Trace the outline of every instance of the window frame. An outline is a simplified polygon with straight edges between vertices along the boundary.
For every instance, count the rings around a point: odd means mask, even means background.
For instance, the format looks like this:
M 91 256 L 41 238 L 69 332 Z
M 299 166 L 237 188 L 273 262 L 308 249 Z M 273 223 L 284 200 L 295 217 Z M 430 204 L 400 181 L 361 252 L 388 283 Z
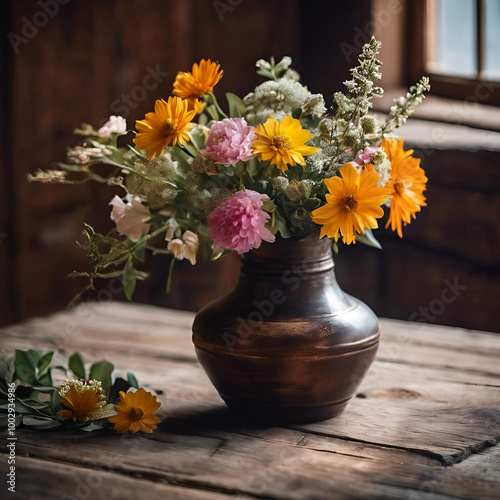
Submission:
M 468 100 L 487 104 L 500 105 L 500 82 L 484 80 L 479 78 L 468 78 L 439 74 L 428 70 L 426 61 L 428 52 L 427 47 L 428 39 L 426 21 L 430 0 L 414 0 L 408 3 L 406 24 L 408 28 L 407 32 L 408 38 L 407 42 L 409 50 L 408 82 L 415 82 L 423 75 L 429 76 L 431 85 L 431 93 L 445 97 Z M 481 71 L 483 66 L 483 55 L 482 50 L 484 34 L 481 29 L 477 29 L 477 61 L 478 75 Z M 484 0 L 476 0 L 478 22 L 484 18 Z

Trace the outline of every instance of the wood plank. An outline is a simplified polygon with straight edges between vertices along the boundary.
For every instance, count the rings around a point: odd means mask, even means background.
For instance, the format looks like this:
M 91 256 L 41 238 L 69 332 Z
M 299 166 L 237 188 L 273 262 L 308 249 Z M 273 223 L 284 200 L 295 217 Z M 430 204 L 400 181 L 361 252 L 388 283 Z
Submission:
M 377 498 L 401 498 L 406 488 L 414 488 L 433 467 L 413 460 L 409 455 L 401 462 L 363 457 L 362 452 L 353 455 L 333 453 L 322 450 L 310 449 L 306 446 L 266 440 L 245 435 L 227 434 L 223 437 L 206 437 L 195 434 L 197 430 L 193 425 L 185 429 L 186 434 L 177 433 L 174 428 L 168 428 L 168 421 L 151 437 L 128 437 L 122 440 L 118 435 L 104 432 L 96 436 L 73 435 L 69 433 L 51 432 L 50 440 L 41 438 L 38 432 L 18 432 L 17 450 L 19 454 L 25 454 L 29 457 L 55 463 L 56 468 L 62 463 L 71 464 L 80 469 L 80 474 L 90 468 L 110 469 L 115 474 L 207 490 L 216 490 L 226 493 L 247 495 L 258 498 L 284 498 L 301 500 L 305 498 L 355 498 L 365 494 L 367 489 Z
M 208 491 L 158 482 L 144 477 L 128 477 L 113 470 L 113 465 L 102 466 L 97 462 L 94 467 L 83 468 L 71 464 L 24 457 L 16 458 L 18 475 L 15 495 L 21 498 L 32 500 L 45 500 L 49 498 L 60 498 L 64 500 L 73 500 L 85 498 L 90 498 L 112 500 L 122 500 L 126 498 L 180 498 L 188 500 L 213 500 L 233 498 L 235 496 L 219 491 Z M 243 494 L 242 499 L 255 498 Z M 39 480 L 43 477 L 44 481 Z

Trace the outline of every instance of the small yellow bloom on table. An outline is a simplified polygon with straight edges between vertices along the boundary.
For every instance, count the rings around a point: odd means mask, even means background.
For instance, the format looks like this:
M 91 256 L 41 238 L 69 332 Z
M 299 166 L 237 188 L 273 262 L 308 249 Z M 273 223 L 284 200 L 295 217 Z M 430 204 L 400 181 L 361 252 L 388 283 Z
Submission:
M 126 393 L 120 390 L 120 401 L 116 404 L 114 408 L 117 414 L 107 418 L 109 422 L 114 423 L 114 430 L 120 433 L 130 432 L 135 434 L 138 430 L 151 434 L 162 420 L 153 414 L 162 404 L 156 400 L 156 396 L 141 388 L 136 391 Z
M 106 404 L 105 397 L 101 382 L 95 380 L 91 380 L 86 382 L 79 380 L 68 380 L 62 384 L 59 393 L 62 399 L 61 403 L 65 408 L 57 412 L 57 418 L 65 420 L 82 421 L 95 420 L 104 417 L 103 411 Z

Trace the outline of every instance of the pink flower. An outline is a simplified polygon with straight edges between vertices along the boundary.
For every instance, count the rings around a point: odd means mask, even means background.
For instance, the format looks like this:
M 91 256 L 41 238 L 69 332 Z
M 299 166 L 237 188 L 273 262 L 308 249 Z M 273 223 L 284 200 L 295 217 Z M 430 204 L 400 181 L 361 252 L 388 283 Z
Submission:
M 370 163 L 372 154 L 377 151 L 381 151 L 381 147 L 366 147 L 363 151 L 358 153 L 358 156 L 351 162 L 356 165 L 353 165 L 359 167 L 364 165 L 365 164 Z
M 253 157 L 251 145 L 257 138 L 254 132 L 254 127 L 248 126 L 244 118 L 229 118 L 215 123 L 212 125 L 205 143 L 205 149 L 199 151 L 202 155 L 218 164 L 229 165 L 234 165 L 239 161 L 246 161 Z
M 268 196 L 252 190 L 246 190 L 237 192 L 215 209 L 210 215 L 208 221 L 208 230 L 216 249 L 226 249 L 235 250 L 240 254 L 259 247 L 263 241 L 274 242 L 276 237 L 264 226 L 271 216 L 261 209 L 264 202 L 269 200 Z
M 136 241 L 149 232 L 150 225 L 145 222 L 151 218 L 151 214 L 148 209 L 141 204 L 138 200 L 132 198 L 130 203 L 124 203 L 119 196 L 115 196 L 110 203 L 113 207 L 110 217 L 116 224 L 117 231 L 121 234 L 129 237 L 132 241 Z

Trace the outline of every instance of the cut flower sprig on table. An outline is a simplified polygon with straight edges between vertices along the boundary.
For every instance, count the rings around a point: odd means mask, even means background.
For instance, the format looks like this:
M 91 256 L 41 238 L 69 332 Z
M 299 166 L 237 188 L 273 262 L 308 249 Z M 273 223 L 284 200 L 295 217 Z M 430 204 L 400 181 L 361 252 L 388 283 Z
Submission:
M 89 289 L 96 278 L 122 277 L 127 298 L 131 298 L 137 281 L 148 276 L 141 268 L 148 252 L 172 256 L 167 290 L 175 261 L 185 259 L 194 265 L 199 254 L 215 259 L 232 251 L 242 254 L 279 238 L 332 238 L 337 252 L 337 242 L 352 244 L 358 242 L 380 247 L 372 232 L 384 214 L 388 214 L 386 225 L 402 237 L 403 229 L 425 205 L 426 176 L 412 150 L 405 150 L 403 139 L 393 133 L 405 122 L 430 88 L 428 78 L 424 77 L 393 105 L 384 123 L 369 113 L 373 100 L 384 92 L 376 83 L 381 77 L 379 55 L 380 43 L 373 37 L 362 49 L 357 66 L 351 70 L 352 78 L 344 83 L 347 91 L 333 93 L 333 106 L 328 110 L 323 95 L 311 93 L 291 67 L 291 59 L 257 61 L 257 73 L 267 79 L 242 99 L 231 93 L 226 94 L 227 105 L 219 103 L 214 93 L 224 73 L 219 64 L 208 59 L 195 63 L 190 71 L 179 72 L 173 85 L 172 96 L 157 100 L 143 119 L 137 120 L 133 139 L 127 143 L 125 118 L 113 116 L 99 131 L 87 124 L 74 131 L 84 139 L 78 146 L 68 149 L 67 160 L 55 169 L 37 172 L 29 179 L 44 182 L 77 183 L 91 180 L 116 186 L 124 192 L 111 200 L 111 215 L 116 227 L 107 235 L 98 234 L 87 224 L 83 245 L 95 265 L 91 273 L 72 273 L 90 278 Z
M 66 366 L 54 363 L 54 352 L 43 352 L 31 349 L 26 351 L 16 349 L 13 358 L 8 358 L 2 350 L 0 354 L 0 429 L 5 429 L 14 417 L 15 427 L 26 426 L 40 429 L 71 428 L 92 431 L 113 427 L 118 433 L 130 432 L 134 433 L 139 432 L 152 433 L 161 421 L 155 414 L 161 404 L 153 393 L 140 386 L 132 373 L 127 373 L 125 378 L 114 375 L 114 364 L 107 361 L 95 362 L 86 368 L 84 361 L 79 353 L 75 352 L 67 359 Z M 61 378 L 62 382 L 54 381 Z M 57 357 L 63 356 L 57 352 Z

